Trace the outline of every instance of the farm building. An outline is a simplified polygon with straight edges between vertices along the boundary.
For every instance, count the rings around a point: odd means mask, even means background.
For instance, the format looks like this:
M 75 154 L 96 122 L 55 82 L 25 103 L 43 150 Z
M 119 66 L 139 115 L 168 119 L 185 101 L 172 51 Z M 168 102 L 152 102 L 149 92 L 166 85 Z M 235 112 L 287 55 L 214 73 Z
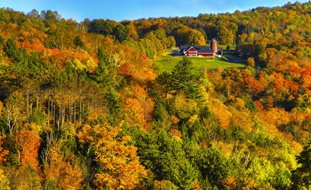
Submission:
M 222 54 L 222 50 L 217 48 L 217 44 L 216 40 L 211 40 L 210 42 L 210 46 L 190 46 L 182 47 L 181 50 L 180 54 L 184 56 L 196 56 L 209 57 L 213 57 L 217 55 L 221 55 Z

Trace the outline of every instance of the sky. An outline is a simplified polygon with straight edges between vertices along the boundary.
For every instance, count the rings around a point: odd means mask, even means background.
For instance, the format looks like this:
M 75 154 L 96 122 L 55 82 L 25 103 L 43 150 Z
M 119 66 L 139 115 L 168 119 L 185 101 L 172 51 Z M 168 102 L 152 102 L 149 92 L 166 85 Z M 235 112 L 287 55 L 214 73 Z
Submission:
M 119 21 L 126 20 L 131 20 L 154 17 L 196 16 L 202 13 L 220 13 L 233 12 L 236 10 L 247 10 L 261 6 L 270 7 L 277 6 L 281 6 L 289 2 L 294 2 L 296 1 L 284 0 L 0 0 L 0 7 L 4 8 L 8 7 L 18 11 L 22 11 L 27 13 L 34 9 L 39 11 L 44 10 L 50 10 L 57 11 L 62 17 L 67 19 L 71 18 L 77 21 L 81 21 L 86 18 L 93 19 L 99 18 Z M 310 0 L 299 0 L 299 2 L 306 2 Z

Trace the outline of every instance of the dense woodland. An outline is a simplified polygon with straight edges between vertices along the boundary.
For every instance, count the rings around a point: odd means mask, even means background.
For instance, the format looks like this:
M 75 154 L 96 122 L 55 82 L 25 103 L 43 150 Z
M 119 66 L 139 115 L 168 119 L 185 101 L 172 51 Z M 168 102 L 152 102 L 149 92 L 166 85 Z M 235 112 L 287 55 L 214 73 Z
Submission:
M 78 22 L 61 18 L 57 12 L 49 11 L 22 13 L 6 8 L 0 10 L 0 190 L 71 189 L 153 189 L 157 190 L 202 189 L 311 189 L 310 167 L 311 149 L 311 2 L 302 4 L 296 3 L 273 8 L 261 7 L 243 12 L 237 11 L 231 14 L 202 14 L 197 17 L 167 18 L 154 18 L 119 22 L 101 19 Z M 179 62 L 171 73 L 159 73 L 151 62 L 172 47 L 186 44 L 204 45 L 215 37 L 223 46 L 235 47 L 240 56 L 247 61 L 245 68 L 208 70 L 197 73 L 192 72 L 191 61 L 186 58 Z

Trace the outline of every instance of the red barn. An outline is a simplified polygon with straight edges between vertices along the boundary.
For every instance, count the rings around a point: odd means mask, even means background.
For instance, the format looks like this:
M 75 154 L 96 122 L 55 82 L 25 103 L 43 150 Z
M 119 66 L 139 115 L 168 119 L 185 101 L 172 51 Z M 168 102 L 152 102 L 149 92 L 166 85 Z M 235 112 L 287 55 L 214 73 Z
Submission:
M 189 56 L 198 56 L 198 52 L 196 48 L 194 47 L 190 47 L 184 51 L 184 55 Z
M 187 46 L 184 48 L 182 48 L 182 54 L 186 56 L 198 56 L 209 57 L 213 57 L 217 55 L 219 49 L 217 47 L 217 41 L 214 39 L 210 41 L 210 46 Z
M 184 55 L 187 56 L 196 56 L 211 57 L 216 56 L 216 54 L 213 50 L 206 46 L 192 46 L 190 47 L 189 47 L 183 50 Z

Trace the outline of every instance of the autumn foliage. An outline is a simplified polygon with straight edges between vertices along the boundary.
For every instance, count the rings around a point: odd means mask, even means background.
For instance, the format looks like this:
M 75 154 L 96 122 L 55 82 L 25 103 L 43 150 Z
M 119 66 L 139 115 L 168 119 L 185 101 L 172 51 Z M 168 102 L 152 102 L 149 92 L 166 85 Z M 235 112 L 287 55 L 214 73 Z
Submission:
M 140 164 L 139 158 L 136 154 L 137 148 L 131 145 L 127 145 L 130 139 L 129 136 L 118 137 L 119 131 L 120 133 L 120 128 L 105 125 L 103 126 L 97 125 L 93 127 L 86 125 L 79 134 L 80 141 L 83 143 L 91 143 L 95 153 L 95 159 L 98 164 L 102 167 L 101 171 L 95 175 L 94 183 L 98 189 L 132 189 L 139 184 L 140 180 L 146 177 L 147 173 L 145 167 Z
M 40 140 L 38 136 L 32 131 L 20 131 L 17 135 L 16 137 L 17 141 L 16 143 L 20 152 L 20 160 L 22 165 L 30 165 L 34 168 L 38 168 L 39 167 L 38 158 L 38 153 L 40 144 Z
M 119 22 L 106 19 L 85 20 L 79 23 L 71 19 L 64 19 L 55 11 L 48 10 L 40 12 L 33 10 L 27 14 L 4 8 L 0 10 L 0 189 L 156 189 L 160 190 L 173 189 L 310 189 L 310 166 L 311 86 L 311 73 L 310 2 L 302 3 L 297 2 L 274 8 L 260 7 L 246 11 L 220 14 L 201 14 L 195 17 L 155 18 Z M 213 70 L 193 69 L 193 58 L 185 57 L 167 72 L 161 72 L 154 62 L 177 46 L 208 46 L 211 39 L 216 39 L 223 52 L 223 57 L 212 60 L 202 59 L 202 67 L 220 59 L 231 61 L 238 60 L 246 64 L 243 68 L 220 68 Z

